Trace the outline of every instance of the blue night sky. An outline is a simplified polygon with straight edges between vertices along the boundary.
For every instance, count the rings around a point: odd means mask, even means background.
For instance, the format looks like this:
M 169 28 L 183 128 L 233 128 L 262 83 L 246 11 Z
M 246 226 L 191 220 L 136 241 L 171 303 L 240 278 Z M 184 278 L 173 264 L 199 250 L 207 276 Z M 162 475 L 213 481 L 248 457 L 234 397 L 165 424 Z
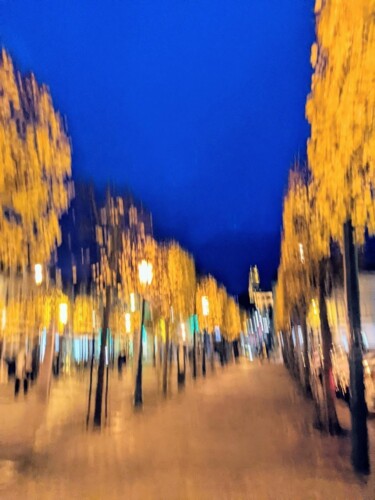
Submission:
M 109 180 L 129 187 L 153 214 L 156 236 L 173 237 L 194 254 L 199 267 L 206 272 L 211 272 L 234 294 L 246 289 L 250 264 L 258 263 L 263 284 L 266 288 L 275 274 L 278 261 L 282 199 L 289 167 L 297 155 L 304 156 L 309 129 L 304 117 L 304 106 L 310 83 L 310 47 L 314 37 L 313 0 L 131 0 L 113 1 L 55 0 L 51 1 L 0 0 L 0 42 L 10 53 L 21 71 L 34 71 L 39 81 L 47 83 L 58 108 L 67 118 L 73 145 L 73 167 L 75 176 L 96 179 L 99 185 Z

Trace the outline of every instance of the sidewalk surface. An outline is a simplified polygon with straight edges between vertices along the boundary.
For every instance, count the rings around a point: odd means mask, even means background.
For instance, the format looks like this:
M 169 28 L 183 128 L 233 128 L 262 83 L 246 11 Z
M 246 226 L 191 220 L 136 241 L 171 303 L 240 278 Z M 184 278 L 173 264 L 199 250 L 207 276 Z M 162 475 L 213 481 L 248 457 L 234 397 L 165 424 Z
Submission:
M 87 431 L 84 425 L 87 397 L 87 380 L 76 379 L 55 383 L 47 407 L 31 395 L 14 403 L 4 393 L 0 401 L 0 498 L 51 499 L 117 499 L 347 499 L 375 498 L 372 477 L 365 484 L 352 473 L 349 461 L 349 439 L 323 436 L 311 426 L 311 407 L 300 395 L 284 367 L 280 365 L 251 363 L 243 359 L 240 364 L 222 369 L 217 367 L 215 373 L 188 383 L 185 389 L 164 400 L 156 393 L 155 374 L 150 367 L 145 374 L 145 406 L 140 413 L 131 409 L 131 376 L 110 380 L 110 423 L 100 432 Z M 1 428 L 13 429 L 6 439 Z

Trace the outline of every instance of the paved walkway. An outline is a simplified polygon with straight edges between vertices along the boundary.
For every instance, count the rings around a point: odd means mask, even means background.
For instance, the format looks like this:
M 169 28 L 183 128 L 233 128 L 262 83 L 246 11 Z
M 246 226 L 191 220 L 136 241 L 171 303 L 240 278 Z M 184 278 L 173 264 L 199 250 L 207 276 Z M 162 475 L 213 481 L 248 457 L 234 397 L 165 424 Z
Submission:
M 0 456 L 0 498 L 55 499 L 110 499 L 114 498 L 149 499 L 348 499 L 375 498 L 375 490 L 355 477 L 350 468 L 348 439 L 322 436 L 311 428 L 311 408 L 298 393 L 285 368 L 281 365 L 249 363 L 243 359 L 239 366 L 231 366 L 187 385 L 186 389 L 164 401 L 160 398 L 150 398 L 141 412 L 130 411 L 129 394 L 121 398 L 121 381 L 112 384 L 111 415 L 110 424 L 100 432 L 85 431 L 82 420 L 86 403 L 83 396 L 77 403 L 77 412 L 71 413 L 78 398 L 74 388 L 63 398 L 63 383 L 52 395 L 49 409 L 38 416 L 39 425 L 30 446 L 18 446 L 18 460 L 11 459 L 12 447 L 3 448 L 9 454 Z

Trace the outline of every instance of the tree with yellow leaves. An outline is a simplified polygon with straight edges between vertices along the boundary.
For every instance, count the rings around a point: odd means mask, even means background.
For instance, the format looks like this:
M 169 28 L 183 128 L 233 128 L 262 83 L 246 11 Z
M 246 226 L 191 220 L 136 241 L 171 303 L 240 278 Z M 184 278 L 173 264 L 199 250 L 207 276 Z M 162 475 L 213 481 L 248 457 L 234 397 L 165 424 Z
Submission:
M 103 305 L 103 314 L 100 351 L 94 420 L 94 425 L 101 426 L 102 400 L 105 359 L 105 350 L 107 342 L 107 333 L 111 323 L 119 325 L 120 321 L 120 302 L 128 303 L 131 294 L 139 294 L 142 298 L 141 317 L 138 342 L 137 362 L 134 401 L 135 406 L 142 405 L 142 357 L 143 353 L 142 330 L 144 322 L 145 306 L 145 299 L 151 300 L 155 290 L 154 280 L 146 286 L 139 280 L 139 267 L 143 260 L 150 265 L 154 264 L 157 258 L 157 244 L 152 237 L 141 233 L 136 226 L 127 227 L 124 216 L 124 201 L 122 197 L 114 197 L 108 188 L 105 206 L 98 212 L 93 197 L 93 206 L 97 221 L 96 230 L 96 236 L 100 254 L 100 261 L 92 267 L 98 293 Z M 114 316 L 111 310 L 114 304 Z
M 226 290 L 223 286 L 219 286 L 216 280 L 213 276 L 209 275 L 201 278 L 198 282 L 196 297 L 196 308 L 200 325 L 203 329 L 204 346 L 206 347 L 210 334 L 212 339 L 211 352 L 211 364 L 214 368 L 214 331 L 216 326 L 222 329 L 224 324 L 224 314 L 227 298 L 227 294 Z M 205 349 L 203 349 L 203 357 L 202 362 L 205 372 Z
M 204 376 L 206 373 L 206 340 L 214 330 L 215 322 L 215 316 L 217 315 L 218 307 L 218 285 L 214 277 L 210 275 L 199 278 L 196 290 L 196 309 L 199 323 L 203 338 L 202 345 L 202 372 Z M 211 362 L 213 368 L 214 366 L 214 350 L 212 347 L 212 355 Z
M 307 326 L 307 315 L 311 301 L 317 294 L 319 299 L 319 306 L 321 335 L 323 350 L 323 373 L 324 401 L 319 401 L 323 407 L 320 412 L 320 424 L 331 434 L 341 433 L 341 429 L 338 420 L 334 402 L 334 394 L 331 382 L 332 378 L 332 363 L 331 359 L 332 337 L 327 316 L 326 293 L 327 258 L 329 254 L 329 238 L 315 206 L 314 187 L 305 180 L 306 175 L 295 169 L 290 174 L 288 191 L 284 199 L 283 218 L 283 231 L 281 247 L 281 263 L 279 271 L 279 276 L 282 280 L 277 289 L 280 295 L 277 314 L 281 314 L 278 320 L 284 328 L 288 318 L 296 325 L 301 324 L 303 336 L 303 360 L 304 372 L 303 383 L 306 388 L 310 387 L 310 371 Z M 287 337 L 289 364 L 297 376 L 300 371 L 301 363 L 296 361 L 290 340 Z M 295 343 L 299 344 L 298 334 Z
M 303 177 L 303 173 L 296 165 L 289 175 L 288 191 L 284 199 L 283 210 L 283 233 L 281 247 L 281 260 L 283 265 L 284 281 L 284 289 L 287 297 L 288 313 L 295 327 L 301 325 L 303 340 L 303 386 L 306 393 L 310 393 L 310 373 L 308 343 L 306 316 L 312 293 L 312 277 L 316 260 L 311 259 L 310 228 L 310 217 L 311 213 L 308 187 Z M 298 361 L 297 365 L 293 356 L 293 366 L 297 376 L 302 366 Z
M 155 268 L 158 258 L 158 246 L 156 241 L 150 236 L 143 238 L 139 234 L 136 239 L 132 238 L 132 255 L 136 255 L 137 262 L 133 263 L 138 271 L 139 275 L 136 283 L 134 283 L 138 292 L 141 297 L 141 322 L 139 331 L 138 352 L 134 398 L 134 402 L 135 406 L 139 406 L 143 404 L 142 382 L 143 352 L 143 331 L 144 325 L 146 300 L 151 301 L 155 296 L 157 288 L 154 277 Z M 146 268 L 148 275 L 141 280 L 141 272 L 142 266 Z
M 71 174 L 71 146 L 60 115 L 55 111 L 51 97 L 47 87 L 38 85 L 34 75 L 24 77 L 15 70 L 11 58 L 3 48 L 0 59 L 0 162 L 2 166 L 0 173 L 0 229 L 2 236 L 0 244 L 0 262 L 4 269 L 28 269 L 36 263 L 48 263 L 52 251 L 61 239 L 59 217 L 67 210 L 72 194 L 72 189 L 69 181 Z
M 88 335 L 93 333 L 94 327 L 94 319 L 96 316 L 96 310 L 94 298 L 90 295 L 80 294 L 75 297 L 73 309 L 73 330 L 75 334 L 82 335 Z
M 234 298 L 228 295 L 224 316 L 224 330 L 225 336 L 230 342 L 238 338 L 241 330 L 240 310 L 238 305 Z
M 109 188 L 107 192 L 105 205 L 99 213 L 94 196 L 92 192 L 92 203 L 96 221 L 96 237 L 99 250 L 100 259 L 98 263 L 93 266 L 93 278 L 96 285 L 98 298 L 102 305 L 102 312 L 101 337 L 96 394 L 95 398 L 94 421 L 94 426 L 100 426 L 101 422 L 103 401 L 103 392 L 105 365 L 105 356 L 107 343 L 107 339 L 110 322 L 111 307 L 114 293 L 117 293 L 119 278 L 119 259 L 122 240 L 121 227 L 121 218 L 123 215 L 123 200 L 112 196 Z M 108 383 L 108 367 L 107 369 L 107 385 Z
M 180 329 L 180 325 L 194 313 L 196 283 L 195 266 L 193 258 L 177 243 L 173 241 L 168 244 L 168 272 L 170 287 L 171 306 L 173 310 L 174 319 L 178 326 L 177 331 Z M 183 345 L 183 361 L 184 369 L 182 373 L 180 371 L 180 338 L 176 338 L 177 360 L 177 374 L 179 383 L 185 383 L 186 363 L 186 345 Z M 181 340 L 185 343 L 184 339 Z
M 155 284 L 156 288 L 153 303 L 153 309 L 155 312 L 161 326 L 161 339 L 164 344 L 162 382 L 163 393 L 167 395 L 168 383 L 168 361 L 170 350 L 170 326 L 172 318 L 172 291 L 171 282 L 168 271 L 169 257 L 169 245 L 165 243 L 160 243 L 158 249 L 157 258 L 155 264 Z
M 344 249 L 345 279 L 351 340 L 350 353 L 352 441 L 352 463 L 357 471 L 369 473 L 368 444 L 362 361 L 362 346 L 357 265 L 355 244 L 363 242 L 366 228 L 370 234 L 375 234 L 375 202 L 373 194 L 375 178 L 375 25 L 375 0 L 317 0 L 315 5 L 317 42 L 313 45 L 311 61 L 315 70 L 312 79 L 311 92 L 306 105 L 306 114 L 311 126 L 311 136 L 308 143 L 308 154 L 309 162 L 317 187 L 317 202 L 332 237 L 342 243 Z
M 216 280 L 212 275 L 208 275 L 201 278 L 198 282 L 196 296 L 196 307 L 199 323 L 208 332 L 213 332 L 216 325 L 217 326 L 222 326 L 223 322 L 223 310 L 224 304 L 222 299 L 226 293 L 224 287 L 220 293 L 220 288 Z M 204 304 L 206 303 L 208 307 L 204 311 Z M 206 300 L 202 298 L 206 296 Z
M 3 48 L 0 59 L 0 230 L 2 237 L 0 243 L 0 266 L 11 275 L 10 284 L 14 289 L 15 275 L 21 269 L 24 274 L 37 263 L 46 264 L 50 259 L 51 253 L 60 242 L 61 236 L 59 218 L 67 209 L 72 195 L 72 185 L 69 181 L 71 176 L 71 147 L 62 119 L 55 110 L 48 88 L 38 84 L 33 73 L 25 78 L 16 70 L 9 55 Z M 43 376 L 39 377 L 39 387 L 45 386 L 48 394 L 52 361 L 53 347 L 52 330 L 47 336 L 47 353 L 43 367 Z

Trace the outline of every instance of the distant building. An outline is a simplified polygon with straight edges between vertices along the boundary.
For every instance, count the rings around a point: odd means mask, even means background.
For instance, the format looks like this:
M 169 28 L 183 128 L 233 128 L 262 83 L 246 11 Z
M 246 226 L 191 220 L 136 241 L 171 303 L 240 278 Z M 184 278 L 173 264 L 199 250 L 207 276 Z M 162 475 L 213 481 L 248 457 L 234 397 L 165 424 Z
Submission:
M 257 266 L 252 266 L 250 267 L 249 278 L 249 295 L 250 303 L 255 303 L 255 297 L 254 293 L 260 290 L 260 283 L 259 272 Z
M 251 266 L 249 273 L 249 283 L 248 290 L 250 303 L 249 316 L 247 323 L 249 336 L 248 340 L 250 347 L 250 352 L 259 352 L 264 345 L 271 349 L 274 344 L 273 335 L 273 296 L 272 291 L 262 291 L 260 287 L 260 278 L 257 266 Z
M 257 266 L 251 266 L 249 274 L 249 298 L 251 304 L 255 304 L 256 308 L 260 311 L 267 311 L 271 308 L 273 308 L 273 295 L 272 291 L 262 291 L 260 287 L 260 279 L 259 272 Z

